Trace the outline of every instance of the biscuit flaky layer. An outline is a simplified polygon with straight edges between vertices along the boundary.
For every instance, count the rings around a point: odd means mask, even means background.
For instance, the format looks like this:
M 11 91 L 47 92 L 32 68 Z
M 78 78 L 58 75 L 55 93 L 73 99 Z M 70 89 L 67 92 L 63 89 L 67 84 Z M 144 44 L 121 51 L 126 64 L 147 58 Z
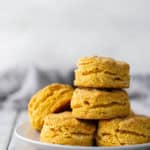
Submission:
M 71 86 L 67 85 L 54 83 L 42 89 L 35 94 L 31 99 L 28 105 L 28 111 L 29 117 L 31 124 L 34 129 L 41 130 L 43 123 L 44 117 L 50 113 L 56 112 L 60 112 L 65 109 L 70 105 L 70 101 L 73 93 L 73 89 Z
M 106 57 L 102 57 L 94 56 L 93 57 L 89 57 L 81 58 L 78 63 L 78 65 L 77 63 L 78 69 L 75 70 L 75 78 L 74 83 L 76 86 L 85 87 L 106 88 L 128 88 L 129 86 L 130 79 L 129 70 L 129 64 L 128 64 L 125 62 L 121 61 L 117 61 L 111 58 Z
M 82 119 L 109 119 L 117 117 L 123 117 L 129 115 L 130 111 L 130 106 L 128 98 L 128 94 L 123 90 L 105 90 L 86 88 L 76 88 L 74 91 L 71 101 L 72 115 L 77 118 Z
M 120 118 L 109 120 L 103 120 L 99 121 L 98 129 L 97 132 L 97 136 L 96 141 L 98 146 L 112 146 L 127 145 L 138 144 L 150 142 L 150 117 L 143 116 L 137 115 L 131 115 L 131 116 L 124 118 Z
M 40 140 L 44 142 L 56 144 L 71 145 L 77 145 L 88 146 L 93 145 L 94 133 L 96 129 L 96 126 L 90 122 L 76 119 L 73 117 L 71 112 L 62 112 L 64 113 L 52 114 L 48 115 L 45 119 L 43 128 L 42 129 L 40 137 Z

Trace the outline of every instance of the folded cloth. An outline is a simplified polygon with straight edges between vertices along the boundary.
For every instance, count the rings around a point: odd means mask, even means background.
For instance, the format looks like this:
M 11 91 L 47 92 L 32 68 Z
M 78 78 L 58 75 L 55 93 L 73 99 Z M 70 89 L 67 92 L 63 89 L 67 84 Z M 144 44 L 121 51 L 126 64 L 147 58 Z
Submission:
M 25 109 L 27 108 L 27 104 L 30 98 L 36 91 L 45 86 L 51 83 L 56 82 L 71 84 L 72 86 L 74 77 L 73 73 L 73 69 L 67 72 L 60 72 L 57 70 L 44 70 L 36 66 L 32 65 L 32 66 L 21 67 L 17 67 L 10 70 L 0 75 L 0 103 L 1 107 L 7 108 L 10 109 Z M 128 90 L 129 96 L 130 98 L 133 111 L 137 112 L 138 113 L 150 115 L 150 91 L 150 75 L 132 75 L 131 80 L 131 86 Z
M 61 73 L 57 70 L 45 70 L 41 69 L 36 66 L 32 66 L 28 67 L 20 67 L 14 68 L 0 75 L 0 101 L 1 105 L 6 108 L 25 109 L 30 98 L 36 91 L 45 86 L 51 83 L 56 82 L 63 83 L 72 84 L 72 79 L 73 75 L 72 71 L 64 73 Z M 4 101 L 6 101 L 5 103 L 1 103 Z
M 145 115 L 149 115 L 150 117 L 150 91 L 149 93 L 150 89 L 150 74 L 146 75 L 142 75 L 138 74 L 139 75 L 132 75 L 131 78 L 130 88 L 128 89 L 129 97 L 130 97 L 132 110 L 136 113 L 142 114 Z

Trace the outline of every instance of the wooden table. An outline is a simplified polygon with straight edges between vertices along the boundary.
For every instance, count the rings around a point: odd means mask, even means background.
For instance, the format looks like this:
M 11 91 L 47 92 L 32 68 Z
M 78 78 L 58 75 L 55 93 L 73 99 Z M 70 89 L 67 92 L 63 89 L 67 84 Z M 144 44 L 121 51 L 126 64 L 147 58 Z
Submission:
M 15 128 L 20 124 L 26 121 L 28 121 L 28 119 L 27 112 L 25 111 L 6 110 L 0 110 L 0 150 L 17 150 L 16 142 L 15 138 L 14 133 Z

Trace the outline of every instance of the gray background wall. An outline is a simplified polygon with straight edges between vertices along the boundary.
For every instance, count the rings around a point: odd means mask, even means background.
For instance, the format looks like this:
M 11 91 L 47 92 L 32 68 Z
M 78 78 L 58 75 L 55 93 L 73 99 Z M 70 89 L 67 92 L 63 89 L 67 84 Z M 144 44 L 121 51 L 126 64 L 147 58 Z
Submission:
M 12 0 L 1 0 L 0 3 L 0 71 L 16 64 L 37 64 L 45 68 L 52 68 L 57 67 L 63 70 L 67 70 L 73 66 L 78 58 L 82 56 L 95 55 L 106 55 L 121 59 L 128 61 L 131 65 L 133 73 L 138 72 L 144 74 L 150 71 L 150 0 Z

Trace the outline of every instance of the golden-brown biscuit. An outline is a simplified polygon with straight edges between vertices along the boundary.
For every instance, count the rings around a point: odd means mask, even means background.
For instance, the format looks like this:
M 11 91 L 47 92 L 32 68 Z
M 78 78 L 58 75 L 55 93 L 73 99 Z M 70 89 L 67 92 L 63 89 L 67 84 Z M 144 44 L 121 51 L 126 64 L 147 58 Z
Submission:
M 132 115 L 125 118 L 118 118 L 110 120 L 100 120 L 97 132 L 97 145 L 100 146 L 112 146 L 127 145 L 138 144 L 150 142 L 150 117 L 143 116 L 137 115 Z
M 117 117 L 124 117 L 130 114 L 130 106 L 128 98 L 128 94 L 123 90 L 117 90 L 115 89 L 111 90 L 105 89 L 105 90 L 86 88 L 76 88 L 74 91 L 71 101 L 71 105 L 72 111 L 73 116 L 80 119 L 109 119 Z
M 43 123 L 44 117 L 50 113 L 56 112 L 60 112 L 65 109 L 67 109 L 70 104 L 70 101 L 73 93 L 73 89 L 71 86 L 63 84 L 59 84 L 55 83 L 50 85 L 49 85 L 46 87 L 37 92 L 31 99 L 28 105 L 28 111 L 29 117 L 31 124 L 34 129 L 41 130 Z
M 71 145 L 89 146 L 93 145 L 94 134 L 96 129 L 96 125 L 90 122 L 76 119 L 72 116 L 71 112 L 62 112 L 64 113 L 50 114 L 45 118 L 45 119 L 43 127 L 41 131 L 40 138 L 40 140 L 44 142 L 56 144 Z
M 102 57 L 94 56 L 93 57 L 89 57 L 81 58 L 77 64 L 78 68 L 79 69 L 75 70 L 75 76 L 74 85 L 80 87 L 86 87 L 105 88 L 128 88 L 129 86 L 130 79 L 129 72 L 129 64 L 128 64 L 125 62 L 121 61 L 117 61 L 111 58 L 106 57 Z

